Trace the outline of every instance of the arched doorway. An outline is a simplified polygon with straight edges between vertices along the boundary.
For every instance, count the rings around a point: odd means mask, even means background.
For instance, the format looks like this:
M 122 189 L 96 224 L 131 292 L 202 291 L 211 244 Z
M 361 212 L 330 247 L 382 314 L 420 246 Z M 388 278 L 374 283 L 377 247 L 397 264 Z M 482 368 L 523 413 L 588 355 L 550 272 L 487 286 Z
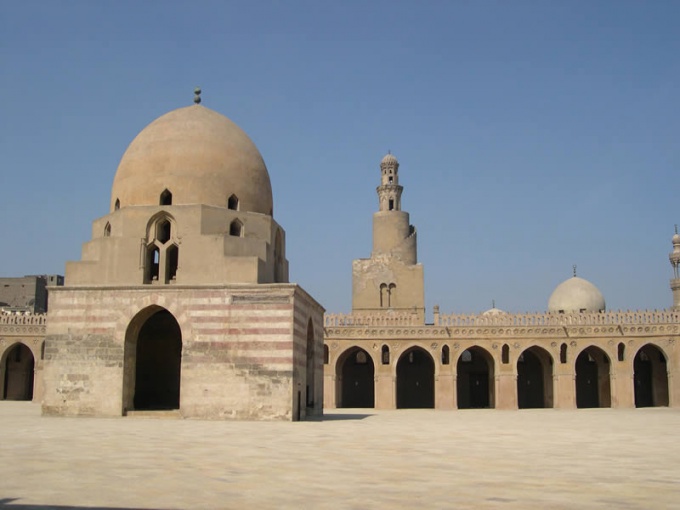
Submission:
M 372 358 L 365 350 L 355 346 L 344 353 L 338 358 L 336 374 L 336 381 L 339 398 L 337 408 L 373 408 L 375 404 L 375 387 L 374 378 L 375 368 Z
M 611 407 L 610 363 L 610 359 L 602 349 L 594 346 L 590 346 L 582 351 L 576 359 L 575 367 L 576 377 L 576 403 L 578 408 L 586 408 Z
M 664 352 L 653 344 L 647 344 L 638 351 L 634 359 L 634 381 L 635 407 L 643 407 L 668 406 L 669 402 L 667 363 Z
M 480 408 L 493 408 L 495 404 L 494 399 L 494 363 L 493 358 L 484 348 L 473 346 L 463 351 L 457 361 L 457 400 L 459 409 Z
M 35 362 L 34 357 L 30 349 L 22 343 L 17 343 L 6 351 L 4 363 L 4 379 L 3 400 L 18 400 L 29 401 L 33 399 L 34 376 L 34 370 Z
M 520 409 L 527 408 L 548 408 L 553 407 L 553 380 L 552 376 L 553 368 L 553 360 L 549 353 L 544 349 L 536 346 L 532 346 L 521 353 L 518 359 L 517 366 L 517 384 L 518 406 Z
M 126 409 L 143 410 L 158 410 L 179 409 L 180 395 L 182 339 L 180 327 L 173 315 L 166 309 L 156 306 L 152 306 L 140 312 L 131 322 L 126 333 L 125 348 L 125 382 L 124 399 Z
M 412 347 L 404 352 L 399 359 L 397 366 L 397 408 L 434 408 L 434 360 L 425 350 L 419 347 Z

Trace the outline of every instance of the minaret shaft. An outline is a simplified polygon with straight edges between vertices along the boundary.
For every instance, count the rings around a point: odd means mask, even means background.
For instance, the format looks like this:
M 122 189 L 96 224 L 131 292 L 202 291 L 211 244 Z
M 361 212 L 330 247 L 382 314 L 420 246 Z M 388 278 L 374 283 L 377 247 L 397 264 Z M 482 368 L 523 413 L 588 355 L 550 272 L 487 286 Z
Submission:
M 411 225 L 408 212 L 402 211 L 401 199 L 403 188 L 399 183 L 399 164 L 395 157 L 388 153 L 381 162 L 381 183 L 376 189 L 378 197 L 378 211 L 373 214 L 373 248 L 370 259 L 361 259 L 353 261 L 353 312 L 394 311 L 406 311 L 417 314 L 424 321 L 424 281 L 422 265 L 417 263 L 417 238 L 415 226 Z

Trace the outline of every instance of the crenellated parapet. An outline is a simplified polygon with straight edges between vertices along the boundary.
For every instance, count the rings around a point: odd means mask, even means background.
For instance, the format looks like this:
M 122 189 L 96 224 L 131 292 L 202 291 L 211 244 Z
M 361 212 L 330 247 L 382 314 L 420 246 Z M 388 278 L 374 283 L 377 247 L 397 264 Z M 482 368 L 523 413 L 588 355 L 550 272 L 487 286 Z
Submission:
M 398 312 L 386 314 L 383 312 L 373 314 L 369 313 L 347 314 L 326 314 L 324 317 L 324 325 L 326 328 L 331 327 L 340 327 L 349 326 L 353 327 L 376 326 L 423 326 L 423 322 L 417 314 L 402 312 Z
M 605 337 L 659 335 L 680 335 L 680 311 L 670 310 L 637 310 L 633 311 L 610 311 L 606 312 L 557 314 L 549 313 L 532 313 L 488 315 L 462 314 L 435 315 L 435 324 L 423 324 L 416 315 L 404 313 L 394 314 L 327 314 L 324 319 L 327 338 L 353 337 L 358 338 L 378 338 L 382 337 L 412 339 L 435 338 L 449 339 L 456 338 L 468 338 L 472 339 L 505 337 L 516 338 L 526 337 L 539 338 Z
M 29 314 L 7 313 L 0 313 L 0 335 L 5 336 L 27 336 L 44 335 L 46 331 L 47 318 L 47 314 Z

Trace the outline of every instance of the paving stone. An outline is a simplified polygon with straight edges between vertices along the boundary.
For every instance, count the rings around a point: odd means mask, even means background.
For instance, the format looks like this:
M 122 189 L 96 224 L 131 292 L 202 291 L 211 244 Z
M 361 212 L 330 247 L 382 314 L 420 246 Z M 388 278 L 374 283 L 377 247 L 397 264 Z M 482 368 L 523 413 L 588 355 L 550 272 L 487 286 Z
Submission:
M 328 411 L 322 420 L 305 422 L 254 422 L 137 418 L 69 418 L 40 416 L 40 407 L 30 402 L 0 402 L 0 509 L 29 510 L 33 508 L 248 509 L 401 509 L 423 508 L 488 509 L 680 509 L 680 409 L 659 408 L 643 409 L 524 410 L 518 411 L 478 410 L 465 411 L 342 409 Z

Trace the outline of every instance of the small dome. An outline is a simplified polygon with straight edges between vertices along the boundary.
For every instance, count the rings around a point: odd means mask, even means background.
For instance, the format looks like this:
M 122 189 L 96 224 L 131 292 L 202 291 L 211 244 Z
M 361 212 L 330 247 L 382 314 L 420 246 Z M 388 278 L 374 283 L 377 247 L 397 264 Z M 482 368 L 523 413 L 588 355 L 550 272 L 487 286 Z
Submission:
M 597 287 L 588 281 L 579 277 L 574 276 L 558 285 L 553 292 L 549 299 L 548 306 L 548 311 L 552 313 L 586 312 L 595 312 L 604 311 L 606 308 L 604 297 Z
M 399 163 L 396 157 L 390 153 L 389 153 L 383 157 L 380 164 L 381 168 L 388 167 L 398 167 Z
M 247 135 L 235 124 L 223 115 L 199 105 L 193 105 L 172 111 L 158 118 L 141 131 L 128 147 L 119 164 L 112 187 L 111 210 L 121 207 L 159 205 L 162 193 L 171 193 L 173 205 L 201 204 L 226 208 L 229 198 L 233 195 L 238 198 L 240 211 L 272 214 L 273 202 L 270 178 L 264 162 L 257 148 Z
M 488 316 L 503 315 L 507 314 L 508 313 L 504 311 L 495 307 L 491 308 L 492 309 L 487 310 L 480 315 Z

